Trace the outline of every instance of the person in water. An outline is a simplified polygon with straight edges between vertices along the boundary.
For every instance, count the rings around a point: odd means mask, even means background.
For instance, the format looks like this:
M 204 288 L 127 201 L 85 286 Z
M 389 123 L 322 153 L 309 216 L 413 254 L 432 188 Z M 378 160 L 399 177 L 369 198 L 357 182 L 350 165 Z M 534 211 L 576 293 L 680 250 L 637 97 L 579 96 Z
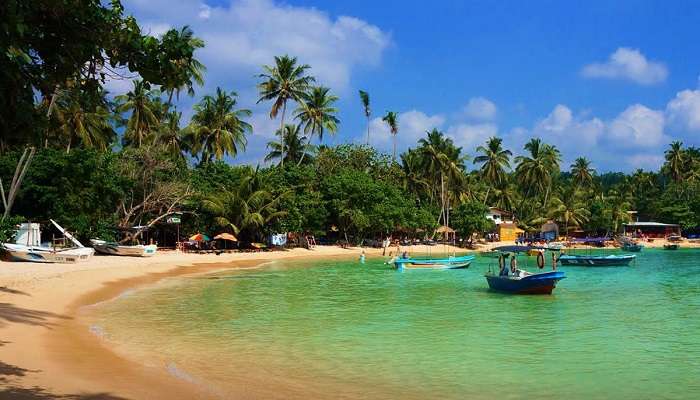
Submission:
M 364 249 L 363 249 L 360 256 L 360 263 L 364 264 L 366 258 Z

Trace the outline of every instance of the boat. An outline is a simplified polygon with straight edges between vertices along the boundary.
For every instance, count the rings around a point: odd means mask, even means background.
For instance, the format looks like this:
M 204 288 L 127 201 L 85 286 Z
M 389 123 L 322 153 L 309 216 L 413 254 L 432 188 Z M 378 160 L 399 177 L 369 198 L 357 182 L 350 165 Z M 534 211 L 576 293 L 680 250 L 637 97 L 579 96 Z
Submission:
M 558 257 L 558 261 L 563 265 L 574 266 L 626 266 L 637 257 L 631 254 L 613 255 L 575 255 L 563 254 Z
M 124 256 L 145 257 L 149 257 L 155 255 L 157 250 L 157 245 L 121 245 L 115 242 L 109 242 L 97 239 L 91 239 L 91 243 L 94 249 L 99 253 L 111 255 Z
M 31 232 L 27 237 L 27 244 L 15 243 L 2 243 L 2 247 L 10 261 L 17 261 L 43 263 L 75 263 L 88 261 L 94 253 L 94 249 L 85 247 L 78 240 L 65 230 L 53 220 L 49 221 L 68 239 L 73 243 L 74 247 L 62 248 L 45 246 L 39 245 L 40 235 L 38 228 L 32 228 Z M 26 224 L 31 227 L 32 224 Z M 18 233 L 17 237 L 21 236 Z
M 564 243 L 558 242 L 551 242 L 547 244 L 547 249 L 552 250 L 560 250 L 564 247 Z
M 679 244 L 673 243 L 667 243 L 669 244 L 664 244 L 663 248 L 665 249 L 663 250 L 677 250 L 680 248 Z
M 641 244 L 628 237 L 622 237 L 618 238 L 617 241 L 619 243 L 622 250 L 630 252 L 641 252 L 644 246 Z
M 457 269 L 464 269 L 469 267 L 475 256 L 471 255 L 465 256 L 452 256 L 445 258 L 436 258 L 420 259 L 405 257 L 398 257 L 393 259 L 392 261 L 397 270 L 434 270 Z
M 489 286 L 490 290 L 504 293 L 517 294 L 551 294 L 559 281 L 566 278 L 565 271 L 556 271 L 556 264 L 552 264 L 552 271 L 541 272 L 533 273 L 518 269 L 516 257 L 518 253 L 526 253 L 532 250 L 543 251 L 543 248 L 537 248 L 529 246 L 504 246 L 495 249 L 503 253 L 499 258 L 499 269 L 496 271 L 490 270 L 484 275 Z M 537 263 L 540 269 L 544 268 L 544 254 L 540 253 Z M 511 258 L 510 269 L 506 264 L 509 257 Z

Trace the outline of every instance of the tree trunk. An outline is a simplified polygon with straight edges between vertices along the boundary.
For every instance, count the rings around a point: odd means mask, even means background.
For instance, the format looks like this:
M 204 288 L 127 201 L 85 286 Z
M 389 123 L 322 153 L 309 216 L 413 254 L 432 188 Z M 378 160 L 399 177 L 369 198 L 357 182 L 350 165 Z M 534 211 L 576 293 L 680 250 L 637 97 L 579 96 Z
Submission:
M 396 150 L 397 146 L 396 139 L 396 134 L 393 134 L 393 160 L 396 161 Z
M 370 143 L 370 118 L 371 117 L 367 116 L 367 143 L 368 147 Z
M 286 100 L 283 104 L 283 108 L 281 118 L 280 126 L 280 130 L 283 131 L 284 127 L 284 123 L 286 111 L 286 107 L 287 103 Z
M 298 166 L 300 166 L 302 164 L 306 151 L 302 149 L 302 155 L 297 165 Z M 309 136 L 309 138 L 307 142 L 307 147 L 311 144 L 313 133 L 313 131 Z

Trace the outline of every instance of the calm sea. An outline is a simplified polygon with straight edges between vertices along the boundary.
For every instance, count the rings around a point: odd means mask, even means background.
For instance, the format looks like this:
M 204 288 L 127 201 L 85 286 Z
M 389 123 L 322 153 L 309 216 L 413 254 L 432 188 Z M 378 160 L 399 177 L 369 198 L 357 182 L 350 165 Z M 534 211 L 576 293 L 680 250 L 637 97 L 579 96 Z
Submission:
M 469 270 L 396 272 L 377 258 L 361 265 L 357 260 L 275 261 L 255 270 L 225 272 L 207 276 L 170 279 L 152 287 L 128 293 L 93 308 L 89 314 L 93 330 L 118 350 L 143 363 L 159 368 L 223 397 L 320 398 L 570 399 L 700 399 L 700 250 L 669 251 L 645 249 L 631 266 L 601 268 L 561 267 L 568 274 L 551 296 L 509 296 L 488 291 L 483 274 L 495 260 L 479 257 Z

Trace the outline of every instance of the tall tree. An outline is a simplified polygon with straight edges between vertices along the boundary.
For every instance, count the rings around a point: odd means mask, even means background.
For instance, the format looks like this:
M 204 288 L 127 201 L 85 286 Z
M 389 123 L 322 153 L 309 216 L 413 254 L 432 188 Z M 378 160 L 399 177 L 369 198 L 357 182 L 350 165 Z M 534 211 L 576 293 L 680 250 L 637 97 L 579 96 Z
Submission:
M 290 163 L 295 163 L 302 159 L 311 160 L 311 155 L 314 149 L 313 145 L 306 143 L 307 138 L 300 134 L 299 125 L 286 124 L 283 130 L 279 130 L 275 133 L 279 140 L 277 141 L 268 141 L 267 148 L 271 150 L 265 158 L 265 162 L 279 159 L 280 165 L 283 166 L 285 162 Z
M 297 57 L 283 56 L 275 56 L 275 66 L 263 66 L 264 72 L 257 77 L 265 79 L 258 86 L 260 96 L 257 103 L 264 101 L 274 101 L 270 113 L 270 119 L 276 118 L 281 108 L 282 113 L 280 123 L 280 129 L 284 128 L 287 103 L 290 100 L 298 102 L 303 101 L 305 95 L 311 84 L 315 79 L 314 77 L 307 75 L 307 70 L 311 68 L 308 64 L 297 65 Z
M 116 112 L 121 113 L 131 112 L 126 122 L 126 129 L 124 133 L 124 141 L 126 145 L 141 147 L 143 144 L 157 128 L 159 123 L 158 112 L 158 105 L 154 103 L 154 99 L 159 96 L 159 92 L 155 90 L 150 90 L 150 85 L 142 80 L 134 80 L 132 90 L 123 95 L 119 95 L 115 99 L 117 103 Z
M 112 126 L 112 115 L 106 103 L 93 105 L 86 102 L 80 89 L 72 88 L 67 90 L 62 90 L 56 98 L 55 111 L 52 116 L 57 122 L 59 131 L 66 141 L 66 152 L 69 153 L 72 147 L 81 144 L 86 147 L 106 150 L 117 135 Z
M 162 36 L 161 45 L 165 54 L 171 56 L 170 61 L 163 72 L 163 78 L 165 81 L 161 86 L 162 90 L 168 94 L 168 107 L 172 106 L 172 99 L 175 93 L 178 97 L 181 90 L 186 89 L 190 96 L 194 96 L 194 84 L 203 85 L 204 81 L 203 74 L 206 70 L 205 66 L 198 60 L 194 58 L 194 52 L 199 49 L 204 47 L 204 42 L 195 36 L 189 26 L 184 26 L 180 30 L 174 29 L 169 30 Z
M 587 204 L 582 201 L 578 187 L 573 185 L 562 187 L 557 197 L 553 196 L 553 206 L 550 214 L 557 220 L 564 223 L 564 230 L 567 237 L 570 226 L 580 226 L 589 220 L 590 214 L 587 208 Z
M 590 187 L 593 183 L 593 175 L 595 171 L 590 165 L 590 161 L 584 157 L 578 157 L 571 166 L 571 173 L 574 182 L 577 187 L 582 188 L 586 188 Z
M 359 94 L 363 107 L 364 113 L 366 117 L 367 121 L 367 140 L 366 144 L 369 145 L 370 137 L 370 119 L 371 115 L 370 102 L 370 98 L 368 92 L 359 89 Z
M 560 153 L 555 147 L 544 143 L 538 138 L 534 138 L 524 145 L 524 149 L 528 151 L 529 155 L 516 157 L 516 173 L 521 186 L 527 188 L 525 191 L 525 198 L 533 194 L 532 190 L 534 189 L 534 194 L 540 195 L 544 194 L 542 207 L 546 207 L 549 193 L 554 175 L 559 173 Z
M 244 150 L 247 143 L 246 133 L 252 133 L 252 126 L 242 119 L 251 115 L 251 111 L 247 109 L 237 109 L 237 96 L 236 92 L 227 93 L 217 86 L 215 96 L 205 95 L 200 102 L 194 106 L 195 113 L 188 128 L 194 136 L 194 142 L 193 153 L 199 153 L 200 163 L 208 163 L 213 159 L 220 160 L 227 154 L 235 157 L 240 150 Z
M 670 148 L 665 151 L 665 163 L 664 168 L 669 176 L 676 182 L 678 182 L 684 177 L 685 155 L 685 151 L 683 148 L 683 143 L 679 141 L 675 141 L 670 144 Z
M 488 203 L 489 192 L 491 188 L 501 185 L 505 178 L 506 170 L 511 168 L 509 159 L 512 154 L 510 150 L 504 150 L 502 147 L 502 139 L 496 137 L 492 137 L 487 141 L 486 146 L 481 146 L 477 147 L 477 152 L 482 154 L 474 158 L 474 164 L 481 163 L 480 173 L 483 179 L 490 185 L 487 190 L 484 200 L 484 204 Z
M 341 121 L 334 115 L 339 111 L 333 106 L 339 97 L 329 94 L 329 88 L 323 87 L 313 87 L 310 92 L 304 96 L 304 102 L 296 111 L 294 118 L 299 120 L 304 132 L 308 137 L 308 144 L 310 145 L 314 135 L 318 135 L 319 139 L 322 140 L 324 132 L 334 134 L 337 130 L 338 125 Z M 305 154 L 303 152 L 298 164 L 300 166 L 303 161 Z
M 395 161 L 396 159 L 396 146 L 397 148 L 396 138 L 398 131 L 398 118 L 397 113 L 392 111 L 388 111 L 386 115 L 382 119 L 388 125 L 393 138 L 393 151 L 392 156 Z

